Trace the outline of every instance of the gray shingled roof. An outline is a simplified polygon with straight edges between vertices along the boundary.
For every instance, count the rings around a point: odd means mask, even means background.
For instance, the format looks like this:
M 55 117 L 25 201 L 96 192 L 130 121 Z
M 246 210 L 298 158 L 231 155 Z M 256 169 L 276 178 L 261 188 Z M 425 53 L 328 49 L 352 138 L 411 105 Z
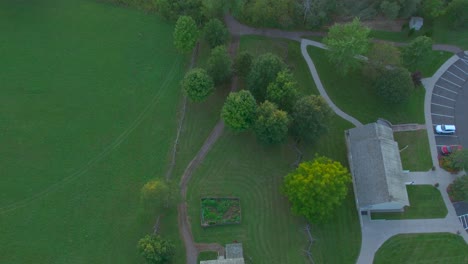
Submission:
M 405 205 L 409 205 L 409 201 L 404 180 L 398 145 L 394 140 L 392 128 L 376 123 L 372 123 L 364 126 L 354 128 L 349 130 L 349 141 L 350 160 L 355 186 L 357 190 L 355 190 L 360 208 L 375 204 L 390 202 L 396 202 Z

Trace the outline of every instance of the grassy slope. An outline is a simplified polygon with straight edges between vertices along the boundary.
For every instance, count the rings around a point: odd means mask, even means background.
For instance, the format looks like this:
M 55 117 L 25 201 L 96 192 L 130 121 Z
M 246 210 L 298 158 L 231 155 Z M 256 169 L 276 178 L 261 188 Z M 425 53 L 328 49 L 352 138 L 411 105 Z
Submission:
M 0 262 L 5 263 L 134 263 L 140 260 L 135 248 L 137 240 L 145 233 L 150 231 L 153 224 L 155 212 L 141 213 L 139 205 L 139 189 L 149 178 L 164 174 L 169 146 L 175 133 L 175 116 L 179 95 L 178 83 L 185 67 L 183 58 L 176 54 L 171 41 L 172 27 L 159 19 L 138 12 L 84 0 L 66 1 L 47 0 L 43 1 L 1 1 L 0 6 L 0 29 L 7 42 L 2 43 L 0 102 L 2 125 L 0 164 L 3 172 L 0 187 L 0 226 L 9 228 L 0 228 Z
M 322 82 L 326 89 L 328 94 L 337 106 L 363 123 L 375 122 L 380 117 L 388 120 L 395 124 L 402 123 L 424 123 L 424 100 L 425 90 L 417 87 L 407 102 L 398 105 L 393 105 L 388 103 L 378 95 L 369 82 L 363 75 L 361 71 L 351 72 L 344 77 L 338 75 L 335 69 L 336 66 L 329 63 L 325 50 L 309 46 L 308 51 L 316 66 Z
M 446 233 L 435 233 L 431 234 L 403 234 L 397 235 L 389 239 L 380 247 L 375 256 L 374 262 L 375 264 L 398 263 L 403 264 L 434 263 L 455 264 L 468 263 L 468 245 L 464 242 L 463 238 L 454 234 Z
M 372 219 L 386 219 L 390 220 L 405 219 L 416 219 L 439 218 L 444 218 L 447 214 L 447 209 L 444 203 L 441 195 L 438 189 L 431 185 L 408 185 L 407 189 L 410 202 L 410 206 L 406 208 L 404 213 L 376 213 L 372 214 Z
M 426 171 L 432 168 L 432 159 L 430 153 L 427 131 L 425 130 L 420 130 L 416 131 L 412 131 L 400 132 L 394 133 L 395 142 L 397 141 L 401 150 L 407 146 L 407 148 L 400 153 L 403 169 L 407 170 L 416 171 Z
M 288 146 L 266 147 L 258 144 L 252 135 L 248 134 L 237 135 L 227 131 L 209 154 L 199 170 L 197 170 L 189 187 L 188 199 L 193 231 L 197 241 L 226 243 L 235 240 L 243 242 L 246 256 L 262 263 L 301 263 L 305 260 L 299 250 L 306 246 L 305 236 L 302 232 L 303 221 L 291 215 L 286 201 L 279 191 L 282 177 L 290 170 L 290 164 L 295 160 L 295 154 Z M 338 216 L 325 225 L 313 228 L 313 236 L 323 242 L 313 245 L 314 255 L 331 263 L 353 263 L 359 251 L 360 239 L 359 225 L 352 194 L 349 199 L 337 211 Z M 300 54 L 300 46 L 295 42 L 247 36 L 241 38 L 241 49 L 257 54 L 270 51 L 282 56 L 292 68 L 303 93 L 316 93 L 305 63 Z M 200 198 L 205 195 L 233 195 L 241 197 L 243 223 L 238 226 L 217 227 L 209 229 L 201 229 L 199 220 L 200 206 Z M 312 158 L 315 152 L 326 155 L 346 163 L 346 156 L 343 133 L 344 129 L 350 128 L 349 123 L 337 117 L 333 117 L 329 135 L 322 138 L 316 146 L 307 145 L 301 146 L 305 150 L 305 158 Z M 342 249 L 343 254 L 335 254 L 334 250 L 337 243 Z

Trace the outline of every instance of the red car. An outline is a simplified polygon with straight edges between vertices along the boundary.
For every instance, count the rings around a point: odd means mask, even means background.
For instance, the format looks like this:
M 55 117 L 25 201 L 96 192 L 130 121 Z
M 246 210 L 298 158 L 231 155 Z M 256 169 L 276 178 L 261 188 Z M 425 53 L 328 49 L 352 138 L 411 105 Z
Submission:
M 461 150 L 462 148 L 462 146 L 460 145 L 450 145 L 452 146 L 447 145 L 443 145 L 440 150 L 441 150 L 441 154 L 444 155 L 450 155 L 452 153 L 457 150 Z

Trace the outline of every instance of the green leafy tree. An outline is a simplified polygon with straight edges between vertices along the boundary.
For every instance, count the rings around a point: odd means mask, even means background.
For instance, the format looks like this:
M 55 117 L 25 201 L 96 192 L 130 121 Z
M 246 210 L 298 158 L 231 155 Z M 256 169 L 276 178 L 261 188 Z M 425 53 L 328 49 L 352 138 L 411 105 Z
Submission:
M 389 19 L 393 19 L 397 18 L 398 14 L 399 14 L 400 6 L 397 2 L 384 0 L 384 1 L 381 2 L 380 7 L 381 10 L 384 15 Z
M 453 0 L 448 6 L 446 10 L 447 16 L 446 16 L 451 27 L 456 28 L 467 28 L 468 26 L 468 0 Z
M 423 1 L 422 2 L 422 10 L 425 18 L 432 19 L 434 19 L 445 13 L 444 2 L 440 0 L 425 0 Z
M 237 92 L 231 92 L 227 98 L 222 109 L 221 113 L 221 117 L 227 126 L 234 130 L 239 132 L 244 131 L 250 128 L 255 120 L 256 114 L 256 108 L 257 108 L 255 99 L 250 92 L 246 90 L 244 90 Z
M 275 80 L 278 73 L 285 68 L 285 64 L 283 62 L 279 57 L 275 55 L 270 53 L 266 53 L 258 57 L 253 61 L 251 69 L 247 77 L 247 87 L 252 93 L 258 102 L 263 102 L 266 97 L 266 93 L 268 85 Z
M 402 52 L 402 57 L 403 63 L 406 67 L 410 68 L 414 68 L 419 64 L 423 63 L 432 51 L 432 39 L 428 37 L 424 36 L 420 36 L 411 41 L 409 45 L 404 48 Z
M 292 135 L 298 140 L 303 140 L 311 142 L 315 141 L 321 135 L 327 131 L 330 120 L 333 114 L 333 112 L 322 97 L 313 95 L 309 95 L 301 98 L 295 103 L 292 113 Z
M 363 26 L 356 17 L 352 22 L 344 24 L 336 24 L 329 29 L 328 35 L 324 40 L 324 42 L 329 48 L 328 56 L 331 63 L 337 66 L 337 70 L 343 74 L 347 73 L 353 69 L 357 69 L 361 64 L 360 60 L 355 57 L 366 54 L 369 46 L 369 37 L 370 29 Z
M 374 43 L 369 51 L 367 55 L 368 59 L 367 63 L 364 64 L 363 71 L 366 76 L 368 76 L 371 80 L 375 80 L 381 73 L 389 68 L 399 67 L 401 65 L 400 52 L 395 46 L 385 43 Z
M 222 17 L 224 9 L 227 3 L 227 1 L 212 0 L 201 0 L 202 4 L 202 6 L 201 11 L 204 16 L 208 18 Z
M 289 70 L 285 69 L 285 70 L 280 71 L 277 75 L 276 79 L 268 85 L 266 99 L 271 102 L 275 103 L 280 109 L 290 112 L 298 96 L 297 88 L 297 84 L 295 81 L 293 76 Z
M 468 177 L 467 175 L 463 175 L 463 176 L 456 179 L 453 183 L 448 186 L 447 191 L 452 201 L 467 201 L 468 203 Z
M 221 45 L 224 45 L 227 41 L 229 37 L 229 33 L 227 29 L 222 22 L 218 19 L 211 19 L 205 24 L 204 29 L 204 37 L 206 41 L 207 41 L 211 48 Z
M 420 6 L 421 0 L 398 0 L 399 4 L 401 7 L 399 16 L 403 18 L 407 18 L 415 14 L 418 10 Z
M 257 109 L 257 114 L 254 126 L 254 131 L 257 137 L 260 141 L 264 143 L 271 144 L 280 143 L 286 140 L 287 137 L 289 120 L 287 113 L 278 109 L 276 105 L 268 101 L 264 101 Z
M 210 95 L 211 95 L 214 90 L 214 84 L 212 79 L 204 69 L 198 68 L 194 68 L 187 73 L 181 83 L 183 89 L 191 100 L 195 102 L 199 102 L 203 101 Z
M 178 19 L 179 17 L 183 15 L 192 17 L 196 22 L 199 25 L 203 24 L 206 19 L 205 15 L 203 11 L 203 5 L 202 0 L 185 0 L 181 1 L 181 0 L 176 1 L 172 0 L 155 0 L 151 1 L 143 0 L 139 0 L 145 4 L 148 3 L 155 2 L 158 13 L 166 19 L 174 21 Z M 136 0 L 129 0 L 134 1 Z
M 145 259 L 146 263 L 153 264 L 163 264 L 170 263 L 171 259 L 175 252 L 175 248 L 171 241 L 165 239 L 158 235 L 147 235 L 139 240 L 137 247 L 139 252 L 141 256 Z
M 250 71 L 253 58 L 253 57 L 249 52 L 245 51 L 240 51 L 236 56 L 234 63 L 234 70 L 240 78 L 241 77 L 246 77 Z
M 407 69 L 399 67 L 399 68 L 390 69 L 383 72 L 377 79 L 375 83 L 375 87 L 379 95 L 386 100 L 391 103 L 397 104 L 402 102 L 406 100 L 410 95 L 412 90 L 413 90 L 414 86 L 411 76 Z
M 283 191 L 287 197 L 294 213 L 304 216 L 309 222 L 316 223 L 322 223 L 331 217 L 335 210 L 342 202 L 345 198 L 348 192 L 348 185 L 351 181 L 351 177 L 347 169 L 338 162 L 325 157 L 317 157 L 312 161 L 300 163 L 298 168 L 286 176 L 284 180 Z
M 212 77 L 215 84 L 219 84 L 225 82 L 231 77 L 232 73 L 232 61 L 230 56 L 227 51 L 225 46 L 218 46 L 212 49 L 209 59 L 208 57 L 207 70 L 208 74 Z
M 187 53 L 191 51 L 195 46 L 199 36 L 199 32 L 196 24 L 194 20 L 189 16 L 180 16 L 177 21 L 175 26 L 174 35 L 173 33 L 174 40 L 174 44 L 177 50 L 183 53 Z
M 447 157 L 450 163 L 452 168 L 458 171 L 463 170 L 468 170 L 468 149 L 461 149 L 463 150 L 458 150 L 453 152 L 452 154 Z
M 155 179 L 146 183 L 141 189 L 141 200 L 143 204 L 146 208 L 151 208 L 151 210 L 157 209 L 161 209 L 170 205 L 175 201 L 175 197 L 173 196 L 173 192 L 171 192 L 171 188 L 164 180 Z

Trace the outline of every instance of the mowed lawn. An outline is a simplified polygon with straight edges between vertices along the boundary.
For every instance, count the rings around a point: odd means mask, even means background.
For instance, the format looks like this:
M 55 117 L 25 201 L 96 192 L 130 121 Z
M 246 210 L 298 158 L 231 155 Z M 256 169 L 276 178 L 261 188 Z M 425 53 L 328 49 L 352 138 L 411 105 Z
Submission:
M 372 213 L 372 219 L 385 219 L 389 220 L 410 219 L 420 219 L 443 218 L 447 215 L 447 209 L 444 202 L 439 189 L 431 185 L 407 185 L 407 190 L 410 203 L 410 206 L 406 208 L 403 213 Z
M 389 264 L 393 263 L 406 264 L 434 263 L 455 264 L 468 263 L 468 246 L 461 236 L 449 233 L 433 233 L 429 234 L 401 234 L 392 237 L 383 244 L 376 253 L 374 260 L 374 264 Z
M 402 165 L 404 170 L 417 171 L 427 171 L 433 167 L 432 161 L 428 139 L 427 130 L 416 130 L 418 131 L 413 131 L 395 132 L 394 135 L 395 141 L 397 141 L 399 146 Z
M 186 58 L 177 54 L 172 45 L 172 26 L 154 16 L 146 15 L 138 11 L 99 3 L 89 0 L 71 0 L 17 1 L 0 1 L 0 30 L 3 40 L 0 44 L 0 132 L 0 166 L 2 173 L 0 180 L 0 263 L 137 263 L 141 261 L 136 250 L 136 244 L 139 238 L 152 230 L 156 212 L 141 212 L 138 191 L 147 180 L 164 174 L 176 127 L 176 113 L 180 98 L 179 82 L 186 68 Z
M 425 90 L 421 87 L 415 88 L 409 99 L 404 103 L 397 105 L 391 104 L 379 96 L 370 82 L 365 76 L 361 70 L 349 72 L 346 76 L 341 76 L 336 70 L 337 66 L 330 63 L 327 56 L 326 51 L 309 45 L 308 52 L 314 62 L 321 80 L 328 94 L 335 104 L 345 112 L 356 118 L 364 124 L 374 122 L 379 118 L 385 118 L 394 124 L 407 123 L 425 123 L 424 114 L 424 102 Z
M 204 162 L 194 174 L 188 188 L 188 202 L 193 234 L 197 242 L 215 242 L 223 244 L 235 241 L 242 242 L 246 259 L 258 263 L 303 263 L 307 260 L 301 250 L 309 246 L 304 232 L 305 220 L 292 214 L 286 199 L 280 192 L 283 177 L 291 170 L 297 155 L 288 143 L 280 146 L 265 146 L 258 143 L 253 134 L 249 133 L 236 134 L 226 129 L 223 135 L 208 154 Z M 315 243 L 312 249 L 316 261 L 331 263 L 354 263 L 359 252 L 360 242 L 360 229 L 352 192 L 340 208 L 336 209 L 336 215 L 325 224 L 312 227 L 313 236 L 321 243 Z M 317 94 L 305 62 L 301 57 L 299 43 L 291 41 L 248 36 L 241 38 L 241 50 L 247 50 L 257 55 L 267 52 L 272 52 L 282 57 L 292 69 L 298 81 L 301 92 L 305 94 Z M 200 227 L 200 198 L 206 196 L 233 196 L 241 198 L 242 214 L 242 224 L 208 228 Z M 314 145 L 308 144 L 301 145 L 305 159 L 313 158 L 315 152 L 338 160 L 346 165 L 346 149 L 344 139 L 344 130 L 351 128 L 350 124 L 338 117 L 334 117 L 331 121 L 329 134 L 325 135 Z M 196 126 L 191 125 L 190 116 L 197 117 L 189 111 L 187 122 L 189 130 L 194 130 Z M 196 107 L 200 110 L 210 107 L 213 103 L 203 103 Z M 336 254 L 336 246 L 341 249 L 340 254 Z M 219 109 L 215 103 L 215 109 Z M 188 144 L 185 148 L 190 149 Z

